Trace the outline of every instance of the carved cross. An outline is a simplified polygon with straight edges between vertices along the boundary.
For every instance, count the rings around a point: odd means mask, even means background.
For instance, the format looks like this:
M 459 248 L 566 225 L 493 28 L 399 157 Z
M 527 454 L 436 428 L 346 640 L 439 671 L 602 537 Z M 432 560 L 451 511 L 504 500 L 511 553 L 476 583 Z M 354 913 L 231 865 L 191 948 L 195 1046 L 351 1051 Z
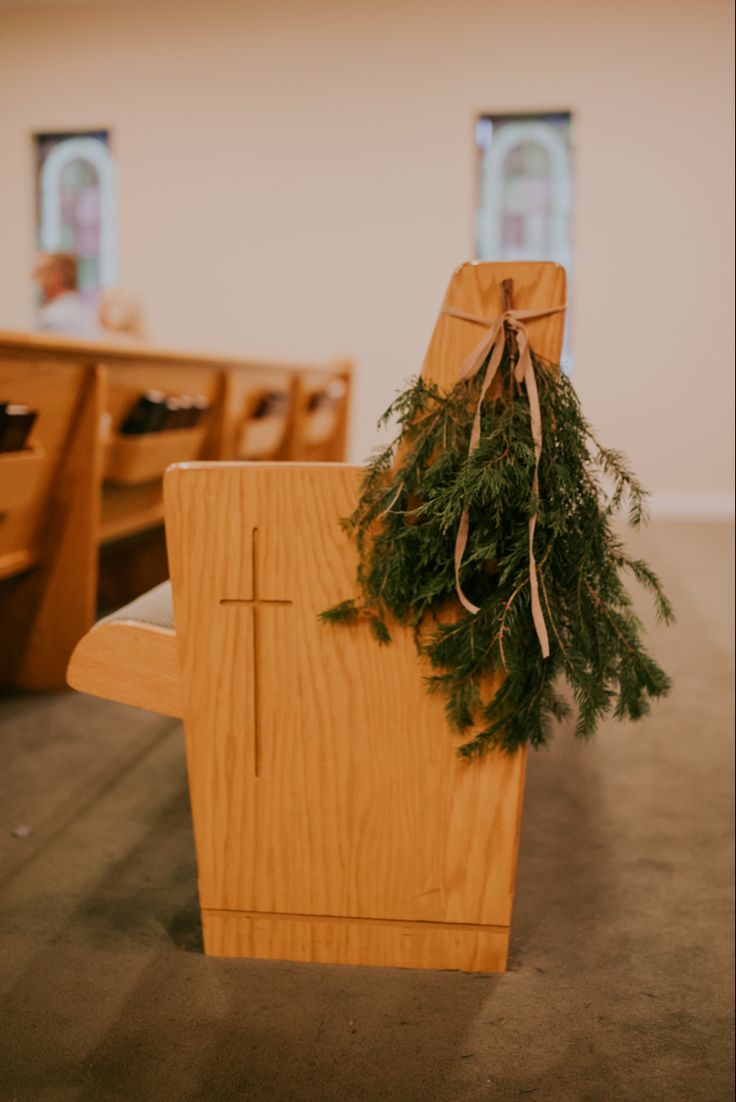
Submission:
M 220 604 L 224 606 L 243 606 L 251 611 L 252 650 L 253 658 L 253 721 L 254 743 L 254 770 L 256 778 L 260 775 L 261 767 L 260 727 L 261 715 L 259 621 L 259 613 L 262 608 L 278 606 L 290 606 L 293 602 L 287 599 L 261 597 L 260 591 L 260 578 L 258 554 L 258 528 L 252 528 L 252 598 L 220 598 Z

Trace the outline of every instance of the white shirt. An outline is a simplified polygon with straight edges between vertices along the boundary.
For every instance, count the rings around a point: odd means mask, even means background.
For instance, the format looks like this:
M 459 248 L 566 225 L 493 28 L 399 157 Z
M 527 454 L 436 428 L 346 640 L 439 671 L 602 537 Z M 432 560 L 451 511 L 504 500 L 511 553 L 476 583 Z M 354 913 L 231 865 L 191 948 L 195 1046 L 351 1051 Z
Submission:
M 62 294 L 40 308 L 37 315 L 36 327 L 38 330 L 62 333 L 79 337 L 92 338 L 100 336 L 100 329 L 96 317 L 77 292 L 71 291 Z

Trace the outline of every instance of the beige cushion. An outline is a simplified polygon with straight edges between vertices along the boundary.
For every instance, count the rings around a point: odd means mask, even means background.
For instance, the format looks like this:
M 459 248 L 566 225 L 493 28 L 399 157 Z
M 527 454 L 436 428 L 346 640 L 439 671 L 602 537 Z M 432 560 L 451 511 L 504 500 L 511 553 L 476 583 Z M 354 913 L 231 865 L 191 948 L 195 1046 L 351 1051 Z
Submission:
M 174 621 L 172 591 L 170 581 L 166 581 L 99 621 L 98 625 L 120 621 L 141 623 L 147 625 L 173 630 L 175 626 Z

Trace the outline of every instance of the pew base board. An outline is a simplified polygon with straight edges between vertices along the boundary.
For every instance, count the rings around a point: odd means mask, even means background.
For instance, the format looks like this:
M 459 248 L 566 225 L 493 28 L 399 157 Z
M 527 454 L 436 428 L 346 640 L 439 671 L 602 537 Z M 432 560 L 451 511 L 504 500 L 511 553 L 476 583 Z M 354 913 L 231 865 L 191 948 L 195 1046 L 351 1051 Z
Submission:
M 474 973 L 501 973 L 506 971 L 510 929 L 504 926 L 331 916 L 325 916 L 218 910 L 202 908 L 202 919 L 205 953 L 210 956 L 284 960 L 312 963 L 457 970 Z

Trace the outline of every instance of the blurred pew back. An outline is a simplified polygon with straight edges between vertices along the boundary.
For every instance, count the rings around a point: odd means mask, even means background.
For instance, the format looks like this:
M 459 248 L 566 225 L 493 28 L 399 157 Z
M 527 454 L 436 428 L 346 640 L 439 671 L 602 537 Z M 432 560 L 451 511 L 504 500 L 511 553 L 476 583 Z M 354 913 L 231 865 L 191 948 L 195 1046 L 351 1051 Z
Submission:
M 308 369 L 296 374 L 294 386 L 294 404 L 289 451 L 289 457 L 294 460 L 318 462 L 336 462 L 345 460 L 352 372 L 351 363 L 347 360 L 337 363 L 332 369 Z
M 349 361 L 323 366 L 276 363 L 127 344 L 85 341 L 59 335 L 0 332 L 0 368 L 19 381 L 0 390 L 0 398 L 44 409 L 31 441 L 38 453 L 3 462 L 5 497 L 20 494 L 22 504 L 0 512 L 0 578 L 20 575 L 27 567 L 69 559 L 80 581 L 69 606 L 75 608 L 65 629 L 71 644 L 58 646 L 58 663 L 41 662 L 49 673 L 22 675 L 18 661 L 2 653 L 10 644 L 0 642 L 0 680 L 16 683 L 63 684 L 68 650 L 93 621 L 96 594 L 106 606 L 127 602 L 168 575 L 163 525 L 163 472 L 171 463 L 223 459 L 281 460 L 305 458 L 344 460 L 345 430 L 352 373 Z M 120 427 L 138 398 L 148 390 L 206 398 L 208 409 L 196 427 L 136 435 L 120 434 Z M 337 417 L 332 400 L 317 397 L 335 378 L 342 390 Z M 29 586 L 23 583 L 15 600 L 30 607 Z M 50 622 L 38 597 L 39 622 Z M 323 416 L 315 432 L 311 407 Z M 58 535 L 72 522 L 75 534 Z M 28 651 L 40 655 L 42 650 L 35 641 Z
M 0 400 L 26 405 L 39 414 L 24 450 L 0 453 L 0 683 L 39 688 L 63 683 L 65 662 L 78 638 L 87 628 L 95 612 L 96 562 L 96 534 L 99 514 L 100 473 L 98 433 L 101 405 L 101 373 L 94 363 L 82 356 L 62 362 L 43 353 L 30 357 L 0 348 Z

